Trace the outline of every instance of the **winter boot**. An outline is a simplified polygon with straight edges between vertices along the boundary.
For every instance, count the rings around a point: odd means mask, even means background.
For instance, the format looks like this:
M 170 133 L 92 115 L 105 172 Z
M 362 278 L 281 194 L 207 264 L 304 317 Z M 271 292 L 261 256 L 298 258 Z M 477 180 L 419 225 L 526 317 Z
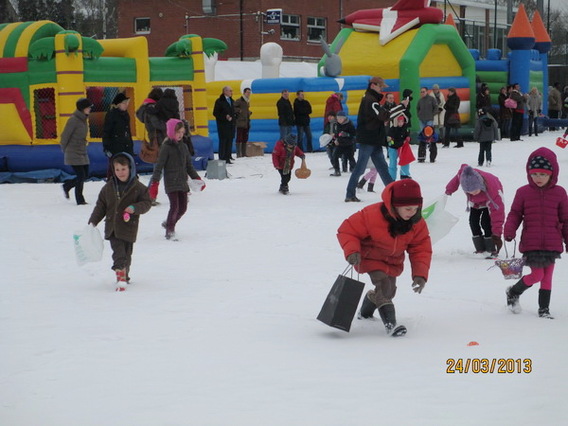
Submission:
M 358 315 L 358 319 L 374 319 L 374 318 L 373 314 L 376 308 L 376 307 L 375 303 L 370 300 L 369 297 L 369 293 L 367 293 L 364 297 L 363 304 L 362 302 L 361 308 Z
M 127 281 L 126 280 L 126 270 L 124 269 L 119 269 L 115 270 L 117 282 L 116 283 L 116 290 L 117 292 L 121 292 L 126 290 Z
M 397 337 L 405 335 L 407 331 L 406 327 L 402 325 L 396 325 L 396 316 L 394 304 L 390 303 L 391 304 L 386 304 L 379 307 L 379 314 L 385 326 L 385 329 L 388 335 L 393 337 Z
M 372 193 L 376 192 L 374 190 L 374 185 L 373 183 L 369 183 L 367 187 L 367 191 L 370 192 L 374 192 Z
M 484 240 L 482 236 L 473 236 L 472 239 L 475 249 L 475 253 L 477 254 L 484 253 L 485 251 L 485 244 Z
M 358 182 L 357 187 L 357 188 L 362 189 L 367 181 L 365 180 L 367 179 L 361 178 L 362 179 Z
M 498 252 L 497 251 L 495 244 L 492 238 L 490 237 L 484 237 L 483 242 L 484 240 L 484 243 L 485 251 L 490 253 L 492 257 L 496 257 Z
M 507 299 L 507 304 L 509 308 L 513 313 L 517 314 L 521 312 L 521 307 L 519 301 L 520 295 L 530 287 L 526 286 L 521 278 L 517 283 L 507 289 L 506 293 Z
M 334 173 L 331 173 L 330 176 L 341 176 L 341 173 L 339 169 L 335 169 Z
M 540 318 L 555 319 L 551 315 L 549 311 L 549 306 L 551 294 L 551 290 L 539 289 L 539 295 L 538 299 L 539 307 L 538 314 Z

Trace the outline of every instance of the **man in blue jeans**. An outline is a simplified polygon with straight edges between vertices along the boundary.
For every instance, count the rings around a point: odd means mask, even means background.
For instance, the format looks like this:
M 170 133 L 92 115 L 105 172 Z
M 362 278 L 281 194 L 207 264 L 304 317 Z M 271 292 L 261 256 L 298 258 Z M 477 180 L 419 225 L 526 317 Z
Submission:
M 388 87 L 382 77 L 373 77 L 370 81 L 367 89 L 359 107 L 357 123 L 357 141 L 359 144 L 359 150 L 357 162 L 355 168 L 352 172 L 347 188 L 345 202 L 360 202 L 361 200 L 356 197 L 356 188 L 359 179 L 366 169 L 370 157 L 382 181 L 385 186 L 394 181 L 388 172 L 388 166 L 384 157 L 383 148 L 386 144 L 386 131 L 384 123 L 389 119 L 389 112 L 379 104 L 383 97 L 381 93 L 382 88 Z

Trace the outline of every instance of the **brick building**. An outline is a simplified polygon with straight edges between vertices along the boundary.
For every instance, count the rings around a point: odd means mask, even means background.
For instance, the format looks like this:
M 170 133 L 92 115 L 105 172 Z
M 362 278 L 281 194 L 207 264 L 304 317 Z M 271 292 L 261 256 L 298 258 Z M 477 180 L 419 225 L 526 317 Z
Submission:
M 277 1 L 273 0 L 172 0 L 165 1 L 144 0 L 117 0 L 118 37 L 131 37 L 139 35 L 147 37 L 151 56 L 162 56 L 168 46 L 182 35 L 191 34 L 220 39 L 227 43 L 229 49 L 220 55 L 220 59 L 258 59 L 260 48 L 265 42 L 275 42 L 282 46 L 286 59 L 319 60 L 323 54 L 319 41 L 321 35 L 330 44 L 342 26 L 336 21 L 357 10 L 393 6 L 397 0 L 336 0 L 321 2 L 298 0 Z M 453 15 L 461 35 L 468 48 L 477 48 L 484 54 L 488 48 L 497 47 L 506 51 L 505 35 L 508 30 L 506 8 L 500 6 L 494 12 L 494 5 L 470 0 L 454 0 L 450 2 L 431 1 L 431 6 L 443 9 L 445 13 Z M 274 9 L 281 11 L 278 23 L 268 23 Z
M 223 59 L 258 59 L 261 45 L 268 42 L 276 42 L 282 46 L 285 57 L 311 60 L 320 59 L 323 53 L 319 42 L 320 34 L 330 44 L 342 26 L 335 21 L 359 9 L 386 7 L 392 6 L 396 0 L 340 0 L 320 2 L 301 0 L 276 1 L 272 0 L 176 0 L 165 1 L 145 0 L 118 0 L 118 38 L 142 35 L 148 38 L 150 56 L 162 56 L 169 44 L 177 40 L 183 34 L 193 34 L 223 40 L 228 46 L 228 50 L 219 56 Z M 282 24 L 272 24 L 265 22 L 269 9 L 281 9 Z

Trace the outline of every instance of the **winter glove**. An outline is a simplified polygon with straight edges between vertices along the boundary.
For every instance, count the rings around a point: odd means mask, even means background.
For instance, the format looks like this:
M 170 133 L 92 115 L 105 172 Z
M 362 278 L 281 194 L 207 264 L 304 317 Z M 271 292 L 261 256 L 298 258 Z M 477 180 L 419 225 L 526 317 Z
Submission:
M 149 194 L 151 198 L 151 199 L 155 200 L 156 199 L 158 194 L 158 190 L 159 182 L 155 181 L 152 181 L 149 187 Z
M 351 254 L 346 259 L 348 263 L 352 265 L 356 265 L 360 263 L 361 261 L 361 257 L 360 253 L 356 252 Z
M 204 190 L 206 186 L 205 182 L 201 179 L 190 179 L 189 182 L 190 189 L 193 191 L 202 191 Z
M 496 248 L 496 252 L 499 253 L 503 245 L 503 242 L 501 237 L 497 235 L 491 235 L 491 237 Z
M 513 238 L 511 237 L 505 237 L 505 241 L 508 242 L 514 241 L 513 240 Z
M 413 278 L 412 289 L 413 287 L 414 292 L 420 294 L 425 286 L 426 282 L 426 280 L 422 277 L 418 277 L 418 276 Z

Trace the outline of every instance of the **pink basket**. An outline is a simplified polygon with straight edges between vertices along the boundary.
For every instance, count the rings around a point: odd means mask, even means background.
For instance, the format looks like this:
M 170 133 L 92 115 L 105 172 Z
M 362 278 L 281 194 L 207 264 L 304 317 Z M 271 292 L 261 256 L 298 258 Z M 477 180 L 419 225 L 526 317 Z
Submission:
M 509 258 L 511 259 L 496 260 L 495 265 L 499 267 L 501 270 L 505 279 L 520 279 L 522 276 L 522 271 L 524 264 L 524 259 L 520 258 Z

